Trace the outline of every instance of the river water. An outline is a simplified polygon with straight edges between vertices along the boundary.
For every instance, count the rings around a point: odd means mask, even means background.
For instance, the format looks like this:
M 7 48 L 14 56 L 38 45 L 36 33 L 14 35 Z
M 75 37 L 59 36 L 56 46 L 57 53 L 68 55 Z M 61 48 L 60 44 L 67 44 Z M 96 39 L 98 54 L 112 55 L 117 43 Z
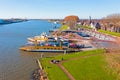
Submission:
M 0 25 L 0 80 L 31 80 L 31 75 L 33 71 L 37 68 L 37 64 L 35 62 L 36 59 L 40 58 L 40 56 L 41 52 L 24 52 L 19 50 L 19 47 L 24 45 L 27 41 L 28 36 L 29 37 L 32 37 L 38 35 L 39 35 L 43 32 L 47 32 L 45 33 L 49 34 L 49 30 L 53 28 L 54 26 L 54 24 L 44 20 L 30 20 L 26 22 L 25 22 L 9 24 L 5 25 Z M 52 55 L 53 54 L 45 53 L 46 56 Z M 60 26 L 60 25 L 61 24 L 57 25 Z

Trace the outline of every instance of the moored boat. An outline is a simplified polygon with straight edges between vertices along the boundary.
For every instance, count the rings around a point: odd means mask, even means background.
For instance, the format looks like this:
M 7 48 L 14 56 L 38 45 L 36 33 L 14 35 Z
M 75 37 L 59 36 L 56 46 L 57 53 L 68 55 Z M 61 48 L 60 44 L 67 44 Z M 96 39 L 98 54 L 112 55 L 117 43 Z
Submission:
M 43 38 L 45 39 L 40 40 L 38 37 L 36 38 L 37 37 L 31 38 L 28 39 L 28 44 L 20 48 L 19 49 L 23 51 L 36 52 L 68 52 L 79 51 L 79 49 L 74 49 L 69 47 L 69 41 L 65 39 L 66 40 L 57 37 L 57 36 L 52 37 L 54 36 L 51 37 L 51 38 L 44 35 L 44 37 L 42 37 Z M 45 40 L 46 37 L 47 40 Z M 40 37 L 41 38 L 41 35 Z

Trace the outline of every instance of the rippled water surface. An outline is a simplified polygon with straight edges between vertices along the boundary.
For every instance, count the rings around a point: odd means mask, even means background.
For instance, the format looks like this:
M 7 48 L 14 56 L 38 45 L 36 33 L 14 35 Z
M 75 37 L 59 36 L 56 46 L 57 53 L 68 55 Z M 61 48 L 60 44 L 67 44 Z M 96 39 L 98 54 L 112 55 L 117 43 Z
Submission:
M 37 66 L 35 62 L 36 57 L 37 58 L 40 58 L 40 54 L 41 54 L 40 52 L 36 53 L 32 53 L 19 51 L 19 47 L 24 45 L 27 41 L 27 38 L 30 37 L 37 35 L 39 35 L 43 32 L 47 32 L 48 33 L 50 29 L 52 29 L 54 26 L 54 24 L 44 20 L 30 20 L 30 21 L 18 23 L 11 24 L 5 25 L 0 25 L 0 80 L 30 80 L 31 78 L 32 71 L 37 68 Z M 53 54 L 45 53 L 46 56 L 51 55 Z

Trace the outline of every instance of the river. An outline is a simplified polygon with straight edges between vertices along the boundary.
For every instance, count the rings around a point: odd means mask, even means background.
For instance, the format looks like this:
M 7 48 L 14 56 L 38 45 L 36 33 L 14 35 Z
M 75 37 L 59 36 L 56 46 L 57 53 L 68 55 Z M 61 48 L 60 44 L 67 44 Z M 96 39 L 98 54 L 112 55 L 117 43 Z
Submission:
M 19 47 L 24 45 L 27 41 L 28 36 L 29 37 L 33 37 L 34 36 L 39 35 L 43 32 L 47 32 L 45 33 L 49 34 L 49 30 L 53 28 L 54 26 L 54 24 L 49 22 L 45 20 L 29 20 L 29 21 L 17 23 L 10 24 L 4 25 L 0 25 L 0 80 L 31 80 L 31 75 L 33 71 L 37 68 L 37 64 L 35 62 L 36 59 L 40 58 L 40 56 L 41 52 L 24 52 L 19 50 Z M 53 54 L 45 53 L 45 56 L 51 55 Z M 60 26 L 60 23 L 59 25 L 56 26 Z

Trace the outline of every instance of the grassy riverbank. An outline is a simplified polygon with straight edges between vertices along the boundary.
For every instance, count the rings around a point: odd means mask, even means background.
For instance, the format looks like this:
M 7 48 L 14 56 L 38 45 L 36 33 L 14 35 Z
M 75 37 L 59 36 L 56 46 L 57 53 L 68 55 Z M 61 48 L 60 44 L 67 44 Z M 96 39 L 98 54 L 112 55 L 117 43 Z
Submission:
M 78 25 L 78 28 L 82 28 L 89 29 L 93 29 L 89 26 L 84 26 Z
M 60 29 L 61 31 L 64 30 L 68 30 L 69 28 L 69 26 L 67 25 L 62 25 Z
M 116 74 L 113 74 L 113 72 L 112 68 L 109 67 L 107 62 L 105 58 L 104 52 L 106 51 L 99 49 L 98 50 L 94 50 L 88 51 L 78 52 L 74 54 L 71 54 L 61 55 L 49 58 L 45 58 L 41 59 L 42 66 L 43 66 L 45 71 L 46 71 L 50 80 L 69 80 L 68 76 L 66 76 L 66 74 L 61 70 L 57 64 L 54 64 L 50 63 L 50 60 L 56 59 L 57 60 L 61 60 L 63 57 L 63 61 L 61 61 L 61 63 L 75 79 L 76 80 L 116 80 Z
M 98 30 L 99 32 L 107 34 L 114 36 L 120 37 L 120 33 L 107 31 L 103 30 Z

